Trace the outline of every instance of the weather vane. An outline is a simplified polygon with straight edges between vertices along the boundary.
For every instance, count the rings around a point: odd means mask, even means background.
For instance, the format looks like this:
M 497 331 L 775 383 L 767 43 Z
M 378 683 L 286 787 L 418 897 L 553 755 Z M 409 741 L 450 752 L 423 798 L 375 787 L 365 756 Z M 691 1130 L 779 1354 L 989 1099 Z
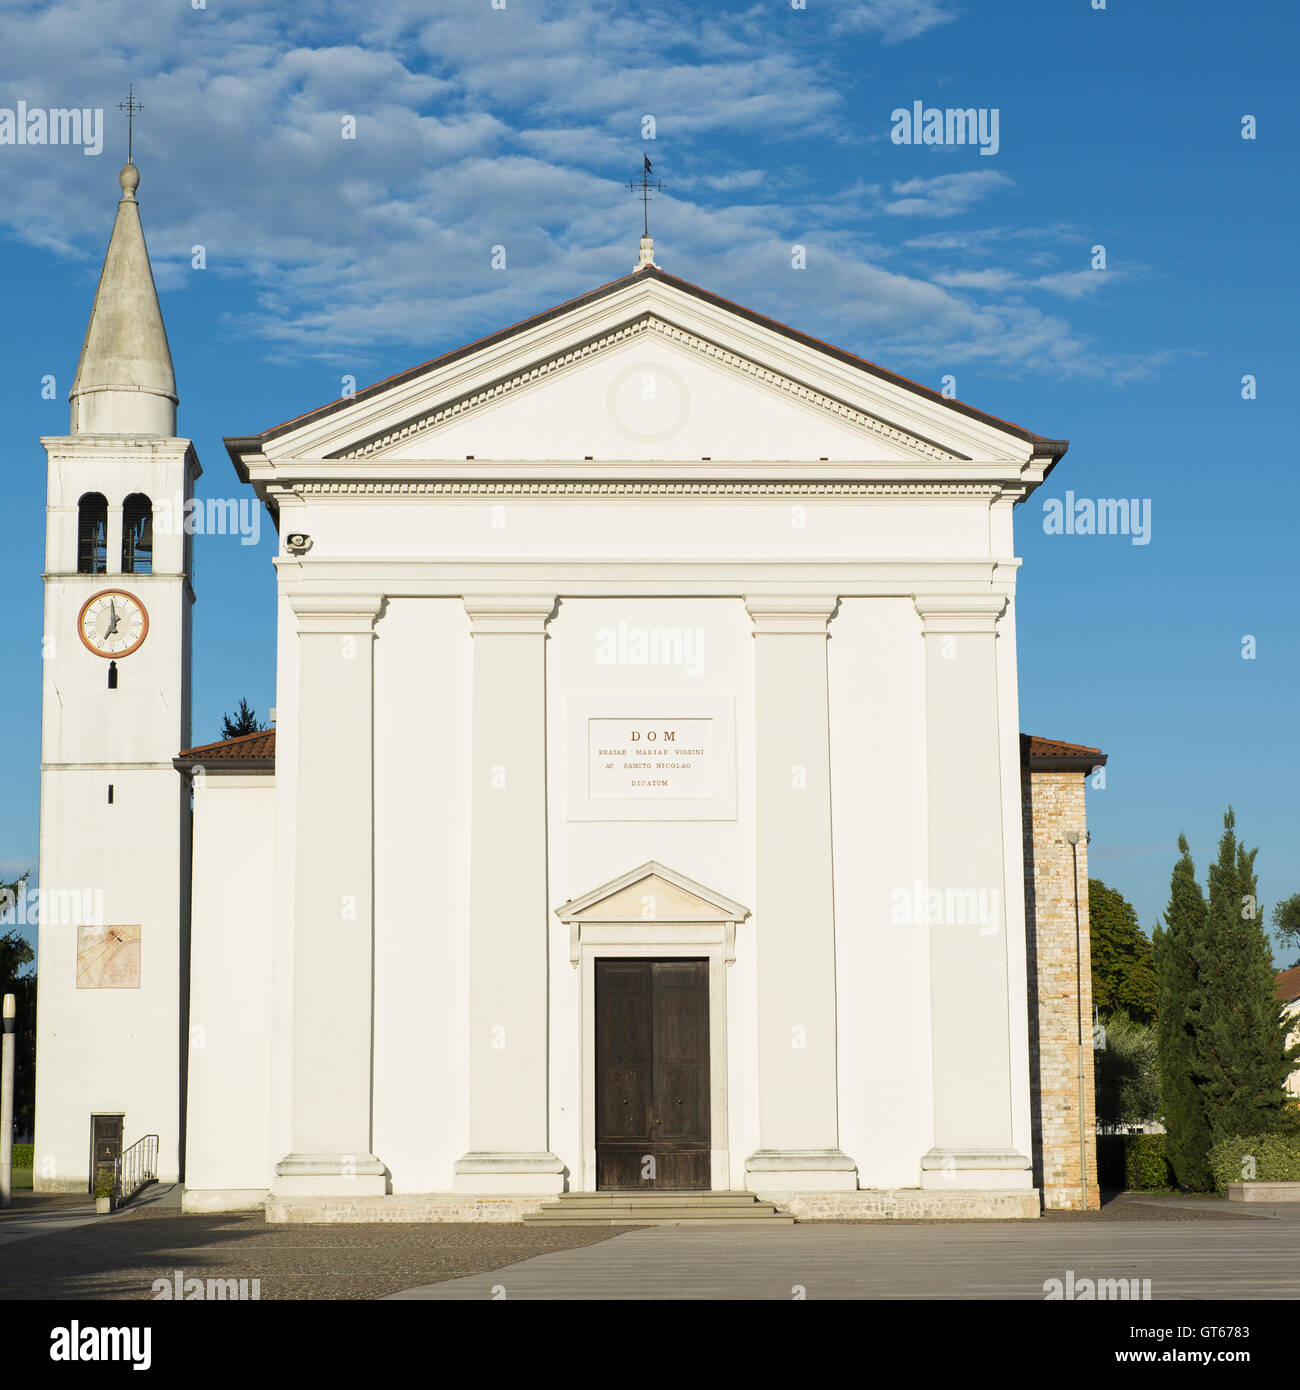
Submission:
M 661 182 L 657 181 L 651 182 L 652 171 L 652 165 L 648 155 L 643 155 L 644 165 L 643 172 L 640 178 L 631 180 L 628 185 L 630 191 L 639 195 L 643 203 L 643 234 L 648 237 L 648 204 L 650 200 L 652 191 L 664 191 Z
M 118 103 L 118 108 L 126 113 L 128 120 L 128 163 L 133 163 L 133 122 L 135 114 L 143 109 L 142 104 L 134 102 L 133 93 L 133 82 L 129 87 L 129 93 L 127 101 Z

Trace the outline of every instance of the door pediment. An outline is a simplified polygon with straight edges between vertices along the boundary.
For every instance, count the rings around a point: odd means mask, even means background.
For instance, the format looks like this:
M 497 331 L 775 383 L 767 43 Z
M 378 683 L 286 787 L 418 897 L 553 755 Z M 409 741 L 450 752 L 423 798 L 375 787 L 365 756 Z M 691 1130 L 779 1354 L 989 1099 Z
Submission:
M 742 921 L 750 915 L 747 908 L 652 860 L 556 909 L 560 921 L 637 921 L 656 920 L 702 922 Z
M 582 941 L 604 944 L 723 944 L 727 963 L 734 963 L 735 926 L 751 915 L 746 907 L 653 860 L 556 908 L 556 916 L 570 928 L 570 963 L 577 968 Z

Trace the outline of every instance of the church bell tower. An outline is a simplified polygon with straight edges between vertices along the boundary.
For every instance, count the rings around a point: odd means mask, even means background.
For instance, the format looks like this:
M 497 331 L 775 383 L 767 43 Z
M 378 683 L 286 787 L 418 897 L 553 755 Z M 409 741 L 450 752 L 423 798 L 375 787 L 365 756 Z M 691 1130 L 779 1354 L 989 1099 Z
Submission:
M 190 440 L 176 436 L 176 380 L 135 196 L 141 175 L 130 160 L 120 171 L 121 198 L 72 387 L 69 433 L 42 439 L 48 462 L 44 598 L 35 1187 L 45 1191 L 88 1191 L 97 1171 L 137 1140 L 157 1135 L 156 1177 L 177 1182 L 183 1161 L 190 873 L 190 798 L 171 760 L 190 743 L 191 540 L 183 525 L 200 467 Z

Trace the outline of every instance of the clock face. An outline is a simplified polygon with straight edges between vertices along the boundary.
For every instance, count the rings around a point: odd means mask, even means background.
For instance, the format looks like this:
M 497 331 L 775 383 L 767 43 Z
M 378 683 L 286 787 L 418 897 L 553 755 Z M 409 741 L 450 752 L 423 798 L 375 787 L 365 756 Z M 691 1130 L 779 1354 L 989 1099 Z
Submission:
M 106 658 L 125 657 L 140 648 L 148 632 L 149 618 L 142 602 L 132 595 L 120 590 L 105 590 L 91 596 L 82 607 L 78 621 L 78 631 L 82 641 L 91 652 Z

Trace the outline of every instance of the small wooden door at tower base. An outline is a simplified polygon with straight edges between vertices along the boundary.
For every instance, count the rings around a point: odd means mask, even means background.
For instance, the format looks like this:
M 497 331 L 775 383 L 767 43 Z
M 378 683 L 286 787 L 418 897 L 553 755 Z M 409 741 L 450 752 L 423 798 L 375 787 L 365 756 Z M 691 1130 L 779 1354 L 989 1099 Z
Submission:
M 710 1183 L 710 1102 L 708 961 L 609 959 L 595 961 L 596 1029 L 596 1188 L 603 1190 L 709 1189 Z
M 113 1169 L 122 1152 L 124 1117 L 120 1114 L 92 1114 L 90 1193 L 95 1191 L 97 1171 L 101 1168 Z

